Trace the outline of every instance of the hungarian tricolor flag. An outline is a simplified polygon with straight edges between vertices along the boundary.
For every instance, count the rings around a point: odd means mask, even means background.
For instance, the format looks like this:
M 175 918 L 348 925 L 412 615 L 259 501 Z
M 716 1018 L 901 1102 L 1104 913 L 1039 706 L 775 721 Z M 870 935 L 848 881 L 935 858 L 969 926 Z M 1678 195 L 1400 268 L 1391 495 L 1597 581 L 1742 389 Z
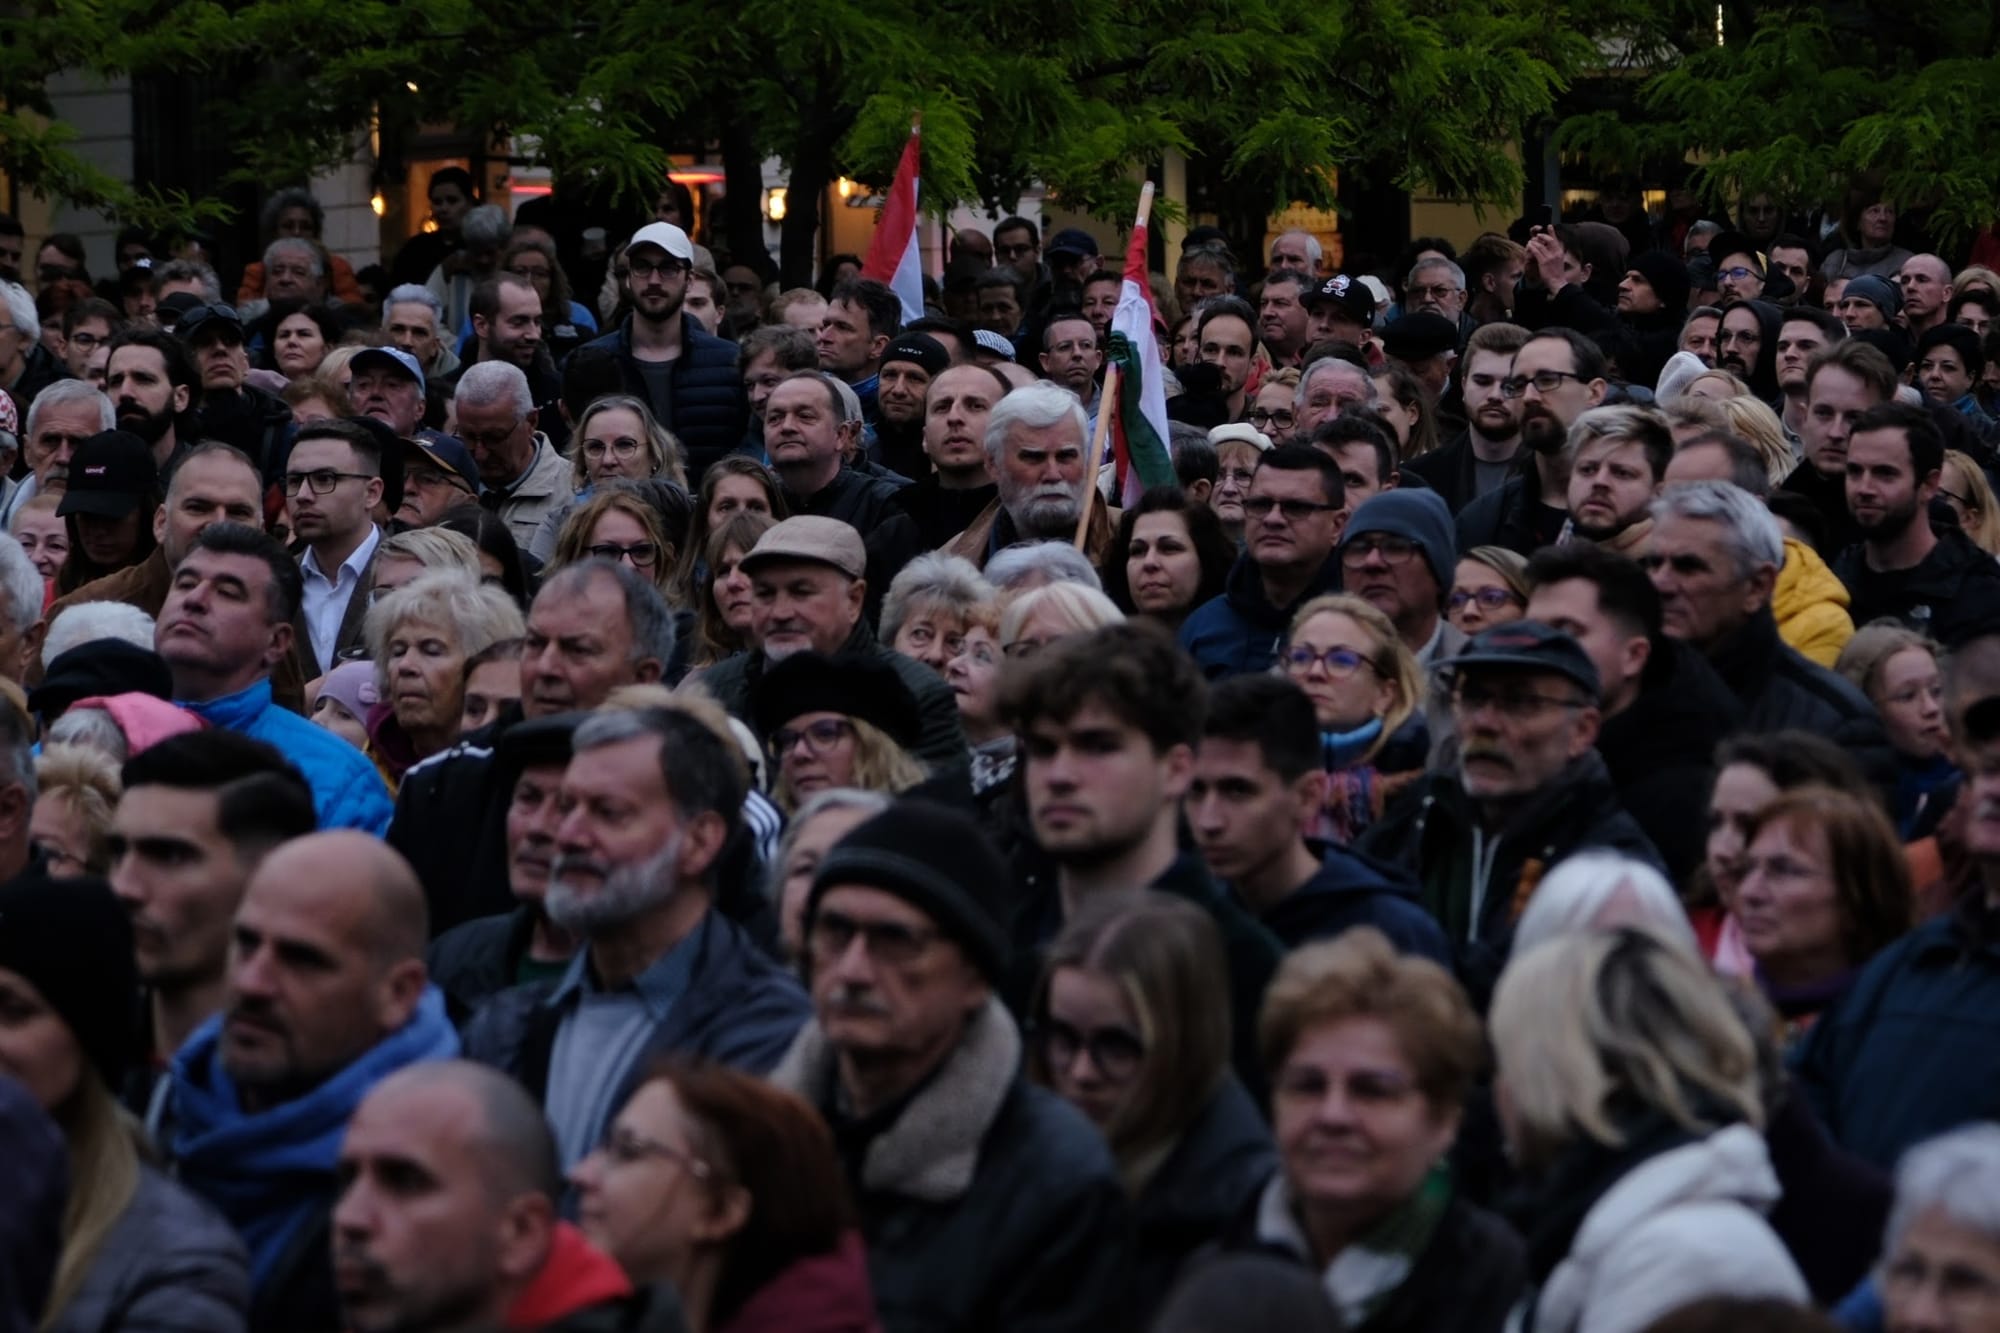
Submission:
M 862 270 L 862 276 L 884 282 L 896 292 L 901 304 L 903 322 L 907 323 L 925 316 L 918 222 L 918 190 L 920 155 L 920 130 L 914 125 L 877 224 Z
M 1170 437 L 1152 291 L 1148 278 L 1148 225 L 1143 216 L 1134 228 L 1128 246 L 1120 297 L 1113 319 L 1109 358 L 1119 368 L 1118 391 L 1110 423 L 1121 507 L 1131 507 L 1148 487 L 1178 483 L 1169 448 Z

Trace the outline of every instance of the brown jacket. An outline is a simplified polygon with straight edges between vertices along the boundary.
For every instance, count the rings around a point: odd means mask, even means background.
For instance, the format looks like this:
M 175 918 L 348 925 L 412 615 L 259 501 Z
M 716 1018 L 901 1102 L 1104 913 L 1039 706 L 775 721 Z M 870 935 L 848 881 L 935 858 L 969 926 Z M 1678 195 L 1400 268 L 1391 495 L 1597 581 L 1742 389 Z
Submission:
M 89 602 L 116 601 L 133 606 L 158 620 L 171 586 L 172 578 L 163 547 L 156 547 L 146 560 L 91 581 L 53 603 L 44 615 L 44 623 L 52 625 L 59 614 L 73 606 Z M 280 662 L 271 677 L 275 702 L 293 712 L 304 712 L 303 678 L 296 662 L 289 656 Z M 28 664 L 28 685 L 38 684 L 44 671 L 38 656 Z
M 1000 502 L 996 497 L 972 522 L 966 529 L 941 548 L 945 554 L 963 557 L 982 569 L 993 553 L 1020 540 L 1011 518 L 1003 513 Z M 1093 490 L 1090 520 L 1086 532 L 1085 553 L 1094 567 L 1101 569 L 1116 532 L 1122 511 L 1103 504 L 1100 497 Z

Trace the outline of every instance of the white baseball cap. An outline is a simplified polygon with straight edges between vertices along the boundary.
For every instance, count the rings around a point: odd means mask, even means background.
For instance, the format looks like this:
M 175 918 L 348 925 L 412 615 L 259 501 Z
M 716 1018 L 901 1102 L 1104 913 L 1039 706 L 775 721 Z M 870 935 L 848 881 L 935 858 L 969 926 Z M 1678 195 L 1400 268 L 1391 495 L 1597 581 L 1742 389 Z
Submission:
M 657 221 L 643 226 L 633 234 L 628 244 L 628 251 L 643 245 L 653 245 L 663 249 L 668 255 L 685 263 L 692 263 L 694 259 L 694 249 L 686 231 L 675 225 Z

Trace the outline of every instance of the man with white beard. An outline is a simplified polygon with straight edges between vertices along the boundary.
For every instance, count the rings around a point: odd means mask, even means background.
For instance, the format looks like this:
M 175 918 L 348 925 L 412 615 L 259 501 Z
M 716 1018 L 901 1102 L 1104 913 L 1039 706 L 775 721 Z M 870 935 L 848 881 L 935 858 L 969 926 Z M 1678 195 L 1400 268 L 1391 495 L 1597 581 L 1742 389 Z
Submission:
M 997 402 L 988 418 L 984 442 L 989 465 L 999 490 L 995 501 L 943 550 L 967 559 L 982 569 L 994 554 L 1016 543 L 1073 539 L 1086 494 L 1088 424 L 1078 396 L 1058 384 L 1040 381 L 1016 389 Z M 1084 550 L 1099 567 L 1114 534 L 1117 515 L 1101 506 L 1094 508 Z
M 748 786 L 747 764 L 717 711 L 691 700 L 673 706 L 597 713 L 577 727 L 561 790 L 562 815 L 544 906 L 551 921 L 585 943 L 560 979 L 516 985 L 484 1004 L 465 1031 L 465 1053 L 517 1078 L 538 1099 L 556 1135 L 565 1171 L 597 1146 L 612 1117 L 646 1069 L 662 1056 L 711 1061 L 762 1074 L 778 1061 L 809 1013 L 808 999 L 796 979 L 770 959 L 738 924 L 714 908 L 714 872 L 739 818 Z

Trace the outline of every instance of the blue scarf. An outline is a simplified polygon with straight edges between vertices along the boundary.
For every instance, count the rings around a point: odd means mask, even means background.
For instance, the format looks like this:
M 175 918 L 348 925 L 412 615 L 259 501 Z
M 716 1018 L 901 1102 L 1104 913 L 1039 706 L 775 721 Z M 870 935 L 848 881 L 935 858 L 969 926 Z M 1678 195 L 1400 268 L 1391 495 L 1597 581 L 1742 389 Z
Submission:
M 1351 767 L 1359 762 L 1382 733 L 1383 726 L 1381 718 L 1375 718 L 1355 729 L 1345 732 L 1322 731 L 1323 762 L 1327 771 L 1337 771 Z
M 453 1058 L 460 1052 L 457 1035 L 447 1017 L 442 991 L 430 985 L 409 1021 L 325 1082 L 299 1098 L 255 1114 L 245 1112 L 218 1053 L 223 1016 L 214 1016 L 193 1033 L 173 1060 L 171 1070 L 175 1122 L 172 1151 L 181 1182 L 218 1209 L 238 1232 L 251 1256 L 253 1286 L 260 1291 L 301 1229 L 324 1210 L 332 1193 L 339 1149 L 350 1116 L 375 1084 L 403 1067 L 423 1061 Z

